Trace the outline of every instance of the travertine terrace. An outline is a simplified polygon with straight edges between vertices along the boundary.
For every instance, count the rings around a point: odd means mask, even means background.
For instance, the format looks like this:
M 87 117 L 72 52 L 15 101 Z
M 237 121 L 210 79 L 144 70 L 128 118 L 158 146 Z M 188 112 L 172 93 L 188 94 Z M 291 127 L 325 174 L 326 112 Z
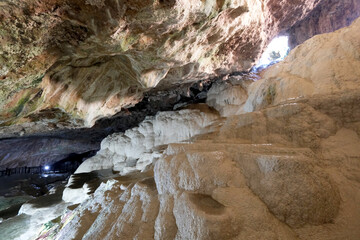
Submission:
M 165 0 L 129 1 L 125 0 L 25 1 L 0 0 L 0 108 L 0 167 L 3 171 L 0 202 L 0 239 L 86 239 L 90 240 L 117 239 L 186 239 L 327 240 L 360 239 L 360 17 L 360 1 L 310 0 L 291 1 L 253 0 Z M 289 36 L 289 54 L 281 62 L 275 50 L 269 58 L 275 61 L 268 66 L 255 67 L 270 41 L 278 35 Z M 76 170 L 64 173 L 56 170 L 65 163 L 76 164 Z M 33 169 L 39 166 L 39 172 L 30 176 L 23 167 Z

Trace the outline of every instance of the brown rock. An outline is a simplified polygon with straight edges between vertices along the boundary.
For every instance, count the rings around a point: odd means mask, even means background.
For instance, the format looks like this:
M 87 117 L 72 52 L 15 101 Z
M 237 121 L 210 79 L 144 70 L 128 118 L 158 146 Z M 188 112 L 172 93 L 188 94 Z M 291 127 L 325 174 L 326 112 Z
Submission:
M 33 86 L 33 80 L 44 73 L 54 61 L 58 60 L 45 77 L 46 81 L 43 85 L 45 103 L 38 108 L 52 107 L 56 104 L 70 112 L 83 117 L 87 124 L 92 124 L 94 120 L 102 116 L 111 115 L 140 100 L 142 92 L 159 85 L 168 89 L 173 84 L 197 80 L 231 72 L 249 70 L 258 58 L 270 39 L 280 32 L 285 30 L 301 19 L 317 5 L 317 0 L 287 1 L 269 1 L 261 2 L 252 0 L 242 1 L 217 1 L 213 0 L 201 1 L 197 0 L 189 1 L 123 1 L 113 0 L 63 1 L 55 0 L 43 2 L 33 1 L 9 1 L 1 3 L 0 15 L 5 20 L 0 23 L 2 48 L 0 63 L 5 63 L 0 75 L 6 75 L 10 72 L 15 72 L 11 77 L 7 77 L 5 87 L 2 91 L 2 103 L 15 92 Z M 48 61 L 45 57 L 38 68 L 31 68 L 29 64 L 33 58 L 40 55 L 54 56 L 53 61 Z M 130 73 L 131 77 L 119 77 L 120 73 Z M 87 74 L 95 77 L 89 81 Z M 94 98 L 98 102 L 94 105 Z
M 326 1 L 321 1 L 319 5 L 303 20 L 295 24 L 289 31 L 289 44 L 291 48 L 293 48 L 302 43 L 313 36 L 319 34 L 332 32 L 346 26 L 350 25 L 356 18 L 360 16 L 360 1 L 356 0 L 345 0 L 341 1 L 335 0 L 324 0 Z

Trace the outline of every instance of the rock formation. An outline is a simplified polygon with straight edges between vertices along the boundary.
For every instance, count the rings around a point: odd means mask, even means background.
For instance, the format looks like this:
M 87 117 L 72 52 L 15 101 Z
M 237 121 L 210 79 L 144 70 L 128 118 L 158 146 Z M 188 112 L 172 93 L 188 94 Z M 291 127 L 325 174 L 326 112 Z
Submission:
M 360 2 L 356 0 L 346 0 L 342 1 L 332 0 L 327 0 L 325 1 L 321 1 L 313 11 L 303 20 L 297 23 L 288 31 L 289 37 L 289 44 L 292 48 L 302 43 L 306 40 L 318 34 L 327 33 L 332 32 L 346 26 L 350 25 L 354 20 L 360 16 Z
M 360 209 L 360 170 L 357 162 L 360 158 L 360 139 L 359 77 L 359 35 L 360 18 L 348 28 L 313 38 L 293 50 L 285 60 L 264 71 L 260 80 L 247 85 L 239 79 L 231 79 L 233 87 L 212 86 L 218 93 L 218 98 L 208 98 L 209 103 L 216 108 L 226 105 L 231 105 L 224 119 L 200 106 L 178 112 L 161 113 L 154 118 L 146 120 L 137 128 L 129 130 L 122 134 L 115 134 L 103 140 L 102 149 L 96 156 L 84 162 L 78 171 L 83 172 L 109 168 L 122 172 L 122 176 L 112 176 L 76 208 L 68 211 L 52 231 L 60 239 L 112 239 L 116 238 L 133 239 L 288 239 L 357 239 L 360 235 L 359 227 Z M 64 192 L 63 198 L 68 199 L 73 194 L 86 191 L 82 186 L 78 189 L 69 183 L 69 191 Z M 181 123 L 182 116 L 189 116 L 184 125 L 176 125 L 176 131 L 164 125 L 173 126 L 173 121 Z M 243 91 L 247 100 L 233 101 Z M 143 164 L 143 158 L 151 159 L 153 164 Z M 321 71 L 321 65 L 327 65 L 327 71 Z M 189 140 L 178 143 L 170 143 L 184 140 L 186 135 Z M 138 155 L 135 150 L 136 145 L 139 149 Z M 149 157 L 155 153 L 157 157 Z
M 256 61 L 269 41 L 281 31 L 285 31 L 308 14 L 318 4 L 317 0 L 297 1 L 217 1 L 213 0 L 175 1 L 126 1 L 116 0 L 92 1 L 74 0 L 60 1 L 56 0 L 43 3 L 36 1 L 16 1 L 8 0 L 1 3 L 0 18 L 5 20 L 1 22 L 2 61 L 3 66 L 0 75 L 2 82 L 1 107 L 10 100 L 15 93 L 27 88 L 40 86 L 43 90 L 40 101 L 29 105 L 23 93 L 21 99 L 8 107 L 19 107 L 31 105 L 32 110 L 55 107 L 59 107 L 84 119 L 86 125 L 92 125 L 96 119 L 113 114 L 140 101 L 144 92 L 156 86 L 170 87 L 174 84 L 198 80 L 232 72 L 249 70 Z M 19 117 L 20 112 L 12 111 L 10 115 Z
M 111 168 L 115 171 L 119 171 L 123 174 L 136 170 L 143 170 L 145 166 L 153 163 L 158 154 L 154 150 L 154 148 L 170 143 L 179 142 L 190 138 L 201 133 L 218 115 L 211 112 L 202 112 L 198 110 L 181 110 L 177 112 L 160 112 L 154 117 L 145 119 L 138 127 L 128 130 L 123 133 L 115 134 L 109 136 L 101 142 L 101 149 L 96 156 L 86 161 L 77 169 L 76 173 L 87 172 L 94 170 L 108 169 Z
M 9 239 L 267 239 L 345 239 L 358 240 L 360 236 L 360 17 L 349 26 L 330 33 L 315 36 L 300 44 L 306 38 L 321 32 L 312 31 L 333 18 L 324 15 L 341 4 L 343 13 L 353 8 L 351 19 L 358 14 L 357 0 L 343 2 L 310 0 L 304 1 L 213 1 L 122 1 L 118 0 L 20 1 L 7 0 L 0 3 L 2 62 L 6 62 L 0 70 L 3 86 L 2 104 L 10 109 L 3 111 L 0 132 L 8 138 L 0 141 L 9 145 L 0 146 L 0 165 L 25 164 L 23 153 L 16 148 L 8 150 L 11 143 L 24 141 L 28 162 L 43 162 L 47 156 L 63 158 L 66 151 L 83 152 L 102 143 L 96 155 L 83 162 L 65 185 L 55 187 L 46 195 L 23 204 L 17 216 L 0 223 L 0 238 Z M 272 36 L 289 30 L 296 46 L 284 60 L 258 73 L 238 73 L 250 69 Z M 330 31 L 352 21 L 342 21 L 325 31 Z M 190 85 L 199 78 L 207 81 Z M 316 18 L 319 23 L 307 27 Z M 104 116 L 114 116 L 107 119 L 96 120 Z M 79 128 L 95 124 L 92 128 Z

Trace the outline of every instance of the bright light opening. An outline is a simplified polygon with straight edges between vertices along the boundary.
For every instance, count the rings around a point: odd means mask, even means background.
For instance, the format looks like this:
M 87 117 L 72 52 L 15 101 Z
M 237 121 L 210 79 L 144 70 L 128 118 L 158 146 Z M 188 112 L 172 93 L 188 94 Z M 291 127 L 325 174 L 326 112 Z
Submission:
M 45 167 L 44 165 L 44 170 L 49 170 L 50 168 L 50 166 L 46 165 Z
M 270 43 L 267 48 L 264 52 L 258 63 L 255 67 L 254 69 L 256 70 L 260 68 L 264 68 L 270 65 L 270 64 L 278 62 L 282 60 L 286 57 L 289 52 L 290 49 L 288 43 L 288 36 L 281 36 L 273 39 Z

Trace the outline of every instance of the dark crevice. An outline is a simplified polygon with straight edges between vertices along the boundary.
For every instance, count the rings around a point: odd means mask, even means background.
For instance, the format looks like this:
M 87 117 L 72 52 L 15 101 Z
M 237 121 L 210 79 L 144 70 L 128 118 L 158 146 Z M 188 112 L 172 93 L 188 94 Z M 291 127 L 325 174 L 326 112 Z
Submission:
M 180 109 L 190 104 L 205 103 L 208 92 L 214 82 L 223 81 L 225 76 L 221 76 L 209 80 L 205 80 L 190 84 L 173 86 L 170 90 L 158 90 L 154 89 L 144 94 L 142 101 L 130 108 L 125 109 L 111 117 L 99 119 L 92 128 L 62 129 L 54 130 L 49 132 L 33 134 L 20 137 L 6 138 L 0 139 L 0 159 L 8 159 L 7 163 L 12 159 L 17 162 L 16 166 L 1 165 L 0 170 L 4 170 L 7 167 L 32 167 L 28 163 L 32 160 L 33 163 L 42 158 L 42 164 L 35 165 L 51 164 L 61 161 L 65 162 L 73 154 L 73 156 L 90 153 L 93 155 L 99 150 L 101 141 L 110 134 L 127 131 L 126 130 L 137 126 L 148 116 L 153 116 L 160 111 L 168 111 Z M 235 72 L 226 76 L 242 76 L 248 74 L 244 72 Z M 47 149 L 44 151 L 39 151 L 39 147 Z

